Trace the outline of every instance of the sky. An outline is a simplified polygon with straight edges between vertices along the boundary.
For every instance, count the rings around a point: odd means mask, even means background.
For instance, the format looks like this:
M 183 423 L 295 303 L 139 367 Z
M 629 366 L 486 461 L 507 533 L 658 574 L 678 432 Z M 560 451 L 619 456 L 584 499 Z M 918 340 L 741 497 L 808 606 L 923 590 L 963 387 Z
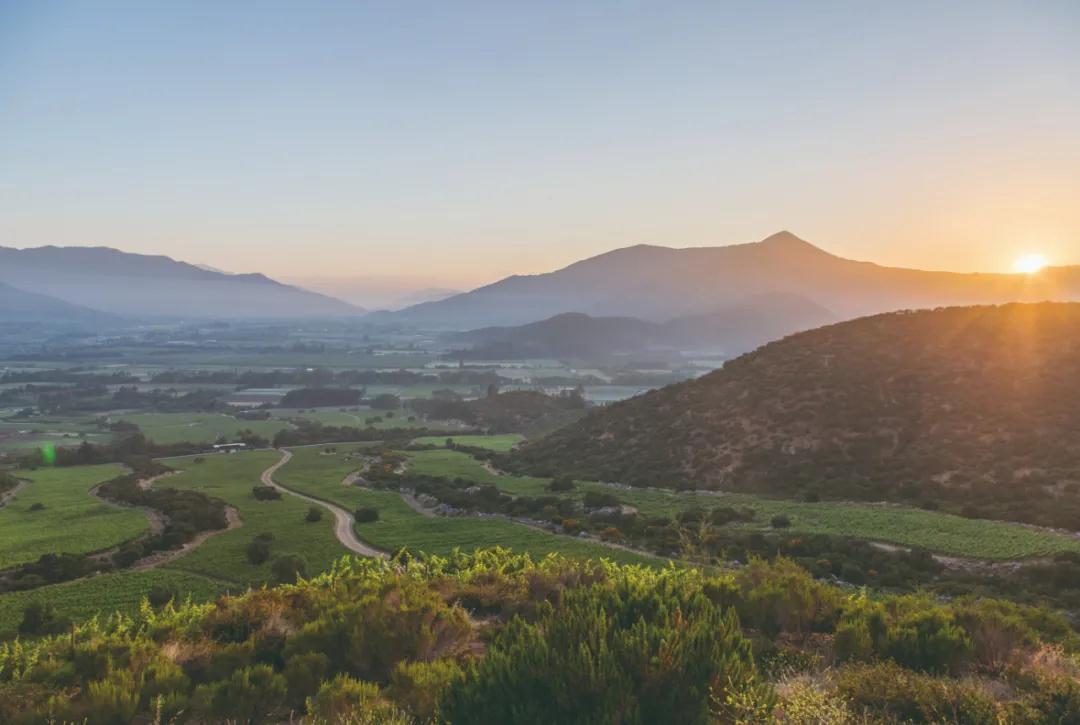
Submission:
M 547 271 L 614 248 L 640 243 L 685 247 L 746 243 L 785 229 L 841 256 L 928 269 L 1008 271 L 1020 254 L 1042 253 L 1054 264 L 1080 263 L 1080 1 L 972 2 L 543 2 L 71 2 L 0 0 L 0 246 L 101 245 L 289 279 L 403 280 L 404 287 L 468 288 L 509 274 Z

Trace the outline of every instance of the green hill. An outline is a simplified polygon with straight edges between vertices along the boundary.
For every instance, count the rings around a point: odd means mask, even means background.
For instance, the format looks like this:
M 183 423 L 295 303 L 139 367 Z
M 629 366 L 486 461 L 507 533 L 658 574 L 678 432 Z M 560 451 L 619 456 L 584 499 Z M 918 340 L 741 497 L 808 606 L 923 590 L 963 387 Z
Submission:
M 940 309 L 873 316 L 792 336 L 737 359 L 713 373 L 598 410 L 574 424 L 522 447 L 504 464 L 510 469 L 542 475 L 563 474 L 632 484 L 748 491 L 793 496 L 892 500 L 944 508 L 972 516 L 1013 519 L 1074 529 L 1080 528 L 1080 304 L 1041 304 Z

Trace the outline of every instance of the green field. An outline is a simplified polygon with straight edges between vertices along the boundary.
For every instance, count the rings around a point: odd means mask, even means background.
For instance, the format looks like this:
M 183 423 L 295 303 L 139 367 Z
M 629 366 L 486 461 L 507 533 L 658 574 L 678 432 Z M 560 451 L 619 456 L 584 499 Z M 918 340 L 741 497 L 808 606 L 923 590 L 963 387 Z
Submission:
M 300 409 L 280 408 L 271 411 L 275 419 L 300 418 L 329 426 L 386 429 L 425 427 L 429 424 L 421 420 L 408 421 L 409 414 L 403 411 L 392 411 L 392 417 L 387 417 L 387 411 L 379 411 L 366 408 L 355 409 L 349 408 L 343 409 L 333 408 Z M 431 425 L 439 428 L 448 427 L 440 423 Z M 373 422 L 367 422 L 375 417 L 381 419 Z
M 287 422 L 279 420 L 245 420 L 222 414 L 192 413 L 132 413 L 112 416 L 113 419 L 125 421 L 137 425 L 146 437 L 160 444 L 168 444 L 184 442 L 199 443 L 213 443 L 223 436 L 231 439 L 243 430 L 249 430 L 270 440 L 278 432 L 289 427 Z
M 413 442 L 422 445 L 432 445 L 443 446 L 447 439 L 451 439 L 456 445 L 485 448 L 499 452 L 508 452 L 518 443 L 525 439 L 522 435 L 508 434 L 505 435 L 485 435 L 436 436 L 420 437 Z
M 48 553 L 87 553 L 106 549 L 137 536 L 149 529 L 145 515 L 133 509 L 111 505 L 89 495 L 89 490 L 100 483 L 120 475 L 123 469 L 119 465 L 110 464 L 97 466 L 81 466 L 18 472 L 21 477 L 32 481 L 0 510 L 0 569 L 33 561 Z M 42 504 L 44 509 L 37 511 L 29 510 L 35 504 Z
M 756 514 L 756 523 L 750 526 L 767 527 L 772 516 L 785 515 L 791 520 L 791 533 L 815 533 L 839 535 L 906 546 L 918 546 L 944 555 L 1001 560 L 1051 555 L 1067 551 L 1080 551 L 1080 540 L 1061 534 L 1008 523 L 968 518 L 896 505 L 837 502 L 809 503 L 771 499 L 745 494 L 719 494 L 678 493 L 656 489 L 616 489 L 599 483 L 579 482 L 576 497 L 589 490 L 613 493 L 623 502 L 636 507 L 644 514 L 672 516 L 693 506 L 712 507 L 723 505 L 752 508 Z M 410 452 L 412 470 L 428 475 L 467 479 L 494 485 L 513 495 L 541 495 L 548 479 L 496 475 L 484 468 L 482 464 L 464 453 L 448 450 Z
M 357 462 L 345 458 L 357 450 L 339 445 L 337 455 L 325 455 L 322 448 L 293 448 L 294 457 L 274 478 L 290 488 L 336 503 L 350 511 L 365 505 L 379 509 L 380 521 L 356 525 L 358 535 L 373 546 L 391 552 L 403 548 L 413 551 L 444 555 L 456 548 L 470 551 L 479 547 L 501 546 L 538 555 L 556 552 L 572 556 L 589 558 L 602 557 L 622 562 L 653 561 L 632 553 L 564 536 L 555 535 L 496 517 L 426 517 L 411 509 L 396 492 L 367 490 L 356 486 L 342 486 L 343 477 L 357 468 Z
M 270 562 L 255 566 L 246 558 L 246 548 L 256 535 L 268 532 L 274 534 L 272 557 L 287 553 L 299 554 L 306 560 L 309 575 L 325 570 L 337 559 L 348 553 L 333 535 L 332 517 L 328 511 L 321 521 L 314 523 L 303 521 L 310 504 L 285 494 L 280 501 L 257 501 L 252 494 L 252 488 L 259 484 L 261 472 L 281 458 L 277 451 L 259 451 L 233 454 L 206 455 L 203 463 L 195 463 L 195 457 L 172 459 L 167 464 L 185 472 L 168 480 L 167 486 L 198 491 L 221 499 L 238 509 L 244 526 L 210 538 L 193 552 L 169 564 L 167 568 L 190 572 L 239 584 L 256 584 L 264 582 L 270 577 Z
M 0 452 L 39 448 L 47 444 L 55 446 L 76 446 L 85 440 L 94 443 L 108 442 L 112 437 L 111 433 L 101 430 L 95 422 L 96 416 L 84 414 L 38 415 L 27 418 L 15 418 L 16 409 L 6 409 L 0 412 Z
M 194 602 L 206 601 L 231 588 L 227 585 L 193 574 L 167 569 L 156 569 L 147 571 L 104 574 L 80 580 L 27 591 L 7 593 L 0 597 L 0 641 L 15 636 L 25 607 L 32 602 L 49 602 L 56 606 L 59 615 L 79 622 L 96 616 L 105 617 L 117 612 L 127 615 L 136 614 L 141 602 L 154 585 L 169 585 L 179 592 L 182 600 L 189 598 Z

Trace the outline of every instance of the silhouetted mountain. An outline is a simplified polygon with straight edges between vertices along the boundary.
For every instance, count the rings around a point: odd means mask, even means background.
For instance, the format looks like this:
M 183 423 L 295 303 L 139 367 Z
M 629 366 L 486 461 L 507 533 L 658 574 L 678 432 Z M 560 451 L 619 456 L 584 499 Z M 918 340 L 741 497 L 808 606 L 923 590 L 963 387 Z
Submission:
M 594 317 L 581 313 L 564 313 L 545 320 L 516 327 L 490 327 L 454 335 L 449 339 L 472 344 L 474 356 L 496 359 L 542 357 L 595 358 L 660 349 L 673 350 L 708 350 L 732 357 L 789 334 L 832 322 L 835 318 L 829 311 L 808 300 L 791 295 L 759 295 L 732 306 L 707 314 L 675 318 L 665 323 L 656 323 L 628 317 Z
M 22 290 L 0 282 L 0 326 L 12 325 L 41 324 L 87 327 L 118 324 L 120 320 L 114 316 L 72 304 L 47 296 Z
M 283 317 L 349 315 L 362 313 L 360 309 L 336 299 L 279 283 L 260 274 L 225 274 L 204 269 L 166 257 L 126 253 L 111 248 L 49 247 L 22 249 L 0 247 L 0 281 L 43 294 L 74 304 L 120 315 L 186 317 Z
M 696 380 L 676 384 L 594 411 L 581 421 L 522 447 L 505 465 L 514 470 L 542 475 L 560 474 L 634 484 L 905 501 L 948 508 L 969 515 L 1017 519 L 1078 529 L 1080 516 L 1080 304 L 1043 303 L 957 308 L 880 315 L 824 327 L 770 344 Z
M 893 268 L 836 257 L 784 231 L 755 243 L 721 247 L 679 249 L 642 245 L 612 251 L 546 274 L 510 277 L 479 289 L 436 302 L 417 305 L 395 313 L 384 313 L 385 319 L 417 324 L 442 325 L 459 329 L 487 325 L 517 325 L 568 312 L 580 312 L 595 316 L 632 316 L 654 321 L 707 313 L 756 295 L 777 293 L 798 295 L 815 301 L 843 319 L 885 311 L 953 305 L 1080 298 L 1080 267 L 1048 269 L 1036 275 L 964 274 Z

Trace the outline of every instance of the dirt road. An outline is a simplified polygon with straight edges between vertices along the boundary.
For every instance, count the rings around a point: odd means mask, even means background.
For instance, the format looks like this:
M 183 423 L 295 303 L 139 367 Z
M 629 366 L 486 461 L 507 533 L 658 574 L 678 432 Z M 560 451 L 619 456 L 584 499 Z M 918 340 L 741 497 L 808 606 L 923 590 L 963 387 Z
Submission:
M 281 485 L 273 480 L 273 475 L 292 458 L 292 453 L 287 450 L 283 450 L 281 459 L 262 473 L 261 479 L 263 484 L 274 488 L 282 492 L 325 508 L 333 513 L 335 517 L 335 534 L 339 541 L 349 550 L 362 556 L 377 558 L 389 558 L 386 553 L 370 546 L 358 538 L 354 529 L 354 519 L 353 514 L 335 504 L 303 494 Z

